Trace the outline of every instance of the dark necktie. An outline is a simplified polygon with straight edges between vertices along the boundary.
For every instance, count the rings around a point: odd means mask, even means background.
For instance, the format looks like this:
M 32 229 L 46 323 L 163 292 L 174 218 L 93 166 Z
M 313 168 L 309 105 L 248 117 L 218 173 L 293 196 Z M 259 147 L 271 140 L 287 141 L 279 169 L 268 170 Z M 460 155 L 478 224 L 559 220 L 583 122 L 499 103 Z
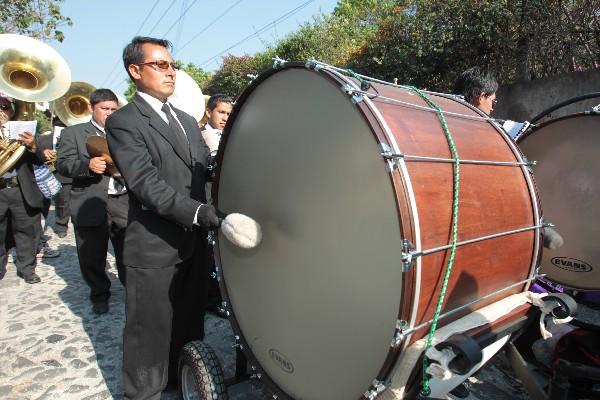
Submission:
M 169 125 L 172 131 L 176 137 L 181 147 L 185 151 L 189 154 L 189 142 L 185 133 L 178 122 L 176 121 L 171 112 L 170 106 L 166 103 L 164 103 L 161 109 L 166 115 Z

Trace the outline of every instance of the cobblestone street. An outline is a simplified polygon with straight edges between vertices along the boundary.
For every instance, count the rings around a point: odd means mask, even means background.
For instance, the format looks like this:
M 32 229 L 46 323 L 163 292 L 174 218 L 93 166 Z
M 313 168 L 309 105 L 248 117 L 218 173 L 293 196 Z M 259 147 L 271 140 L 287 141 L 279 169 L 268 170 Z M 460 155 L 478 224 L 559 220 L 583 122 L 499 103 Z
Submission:
M 59 239 L 49 227 L 46 232 L 51 238 L 49 244 L 61 252 L 59 258 L 39 259 L 36 271 L 43 281 L 30 286 L 17 276 L 14 264 L 9 261 L 6 275 L 0 282 L 0 398 L 8 400 L 77 399 L 121 399 L 121 345 L 124 320 L 124 290 L 117 278 L 113 257 L 109 254 L 108 259 L 112 284 L 109 314 L 95 315 L 88 299 L 88 290 L 80 274 L 71 226 L 67 236 Z M 525 399 L 518 384 L 507 372 L 503 358 L 497 358 L 471 379 L 472 399 Z M 226 378 L 234 375 L 235 357 L 232 347 L 234 337 L 228 322 L 209 315 L 206 320 L 207 341 L 216 351 L 224 367 Z M 228 392 L 232 400 L 251 400 L 272 398 L 259 382 L 252 381 L 231 387 Z M 163 393 L 162 399 L 176 399 L 176 392 Z

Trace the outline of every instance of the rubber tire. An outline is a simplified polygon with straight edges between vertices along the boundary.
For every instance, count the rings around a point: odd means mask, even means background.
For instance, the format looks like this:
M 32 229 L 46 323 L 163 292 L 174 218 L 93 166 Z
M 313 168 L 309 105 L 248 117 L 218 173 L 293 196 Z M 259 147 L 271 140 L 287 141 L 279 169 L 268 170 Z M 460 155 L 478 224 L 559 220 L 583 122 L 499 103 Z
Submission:
M 436 349 L 441 350 L 448 347 L 452 349 L 457 356 L 449 362 L 448 368 L 454 373 L 458 375 L 465 375 L 473 368 L 482 361 L 483 357 L 482 351 L 478 343 L 471 337 L 465 334 L 460 333 L 458 334 L 454 334 L 442 342 L 436 345 Z
M 186 344 L 183 348 L 180 356 L 178 370 L 178 388 L 180 399 L 189 400 L 189 397 L 185 397 L 183 370 L 191 371 L 195 388 L 200 400 L 228 400 L 227 388 L 225 384 L 223 371 L 219 361 L 215 353 L 209 345 L 201 341 L 193 341 Z
M 575 300 L 569 295 L 564 293 L 553 293 L 546 296 L 541 299 L 544 300 L 555 300 L 560 304 L 552 310 L 552 314 L 555 318 L 562 319 L 569 317 L 573 317 L 575 315 L 577 308 L 577 304 Z

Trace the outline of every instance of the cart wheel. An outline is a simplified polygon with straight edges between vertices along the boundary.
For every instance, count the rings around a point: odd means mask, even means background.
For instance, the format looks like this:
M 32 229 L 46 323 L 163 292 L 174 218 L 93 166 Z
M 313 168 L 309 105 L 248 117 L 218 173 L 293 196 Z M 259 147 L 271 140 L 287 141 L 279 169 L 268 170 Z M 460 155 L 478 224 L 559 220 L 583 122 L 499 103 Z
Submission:
M 227 389 L 224 382 L 224 375 L 219 361 L 211 347 L 202 341 L 193 341 L 186 344 L 183 348 L 179 362 L 178 375 L 179 382 L 180 398 L 187 400 L 228 400 Z
M 482 351 L 478 343 L 471 337 L 464 334 L 453 334 L 444 341 L 436 345 L 436 349 L 441 350 L 445 348 L 451 348 L 456 355 L 456 357 L 450 361 L 448 366 L 451 371 L 459 375 L 465 375 L 473 368 L 482 361 L 483 358 Z
M 552 310 L 552 314 L 555 318 L 562 319 L 569 317 L 573 317 L 575 315 L 577 308 L 577 304 L 574 299 L 570 296 L 566 294 L 562 293 L 552 293 L 542 299 L 545 300 L 553 300 L 557 301 L 558 305 Z

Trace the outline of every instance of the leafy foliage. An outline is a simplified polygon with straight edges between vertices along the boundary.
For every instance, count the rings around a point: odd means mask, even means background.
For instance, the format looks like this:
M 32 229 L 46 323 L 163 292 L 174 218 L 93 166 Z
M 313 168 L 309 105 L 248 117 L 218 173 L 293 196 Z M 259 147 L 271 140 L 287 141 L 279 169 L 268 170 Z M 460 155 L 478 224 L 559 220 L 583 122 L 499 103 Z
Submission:
M 379 21 L 379 29 L 375 40 L 367 42 L 352 58 L 348 65 L 366 74 L 392 81 L 395 77 L 401 82 L 442 91 L 450 91 L 457 74 L 474 65 L 480 65 L 496 71 L 500 82 L 510 82 L 521 79 L 533 79 L 582 68 L 594 68 L 599 52 L 600 18 L 600 3 L 595 0 L 573 0 L 569 1 L 553 0 L 449 0 L 442 2 L 427 0 L 399 1 L 394 10 Z
M 239 95 L 253 78 L 253 77 L 269 67 L 272 63 L 271 58 L 271 51 L 267 51 L 260 53 L 253 57 L 248 55 L 240 56 L 229 55 L 223 58 L 223 62 L 221 67 L 207 84 L 206 89 L 207 94 L 225 94 L 235 98 Z
M 30 36 L 42 40 L 56 40 L 60 42 L 64 41 L 64 34 L 59 28 L 64 25 L 71 26 L 72 22 L 70 18 L 62 15 L 60 9 L 59 3 L 64 0 L 5 0 L 0 8 L 0 33 L 15 33 Z

